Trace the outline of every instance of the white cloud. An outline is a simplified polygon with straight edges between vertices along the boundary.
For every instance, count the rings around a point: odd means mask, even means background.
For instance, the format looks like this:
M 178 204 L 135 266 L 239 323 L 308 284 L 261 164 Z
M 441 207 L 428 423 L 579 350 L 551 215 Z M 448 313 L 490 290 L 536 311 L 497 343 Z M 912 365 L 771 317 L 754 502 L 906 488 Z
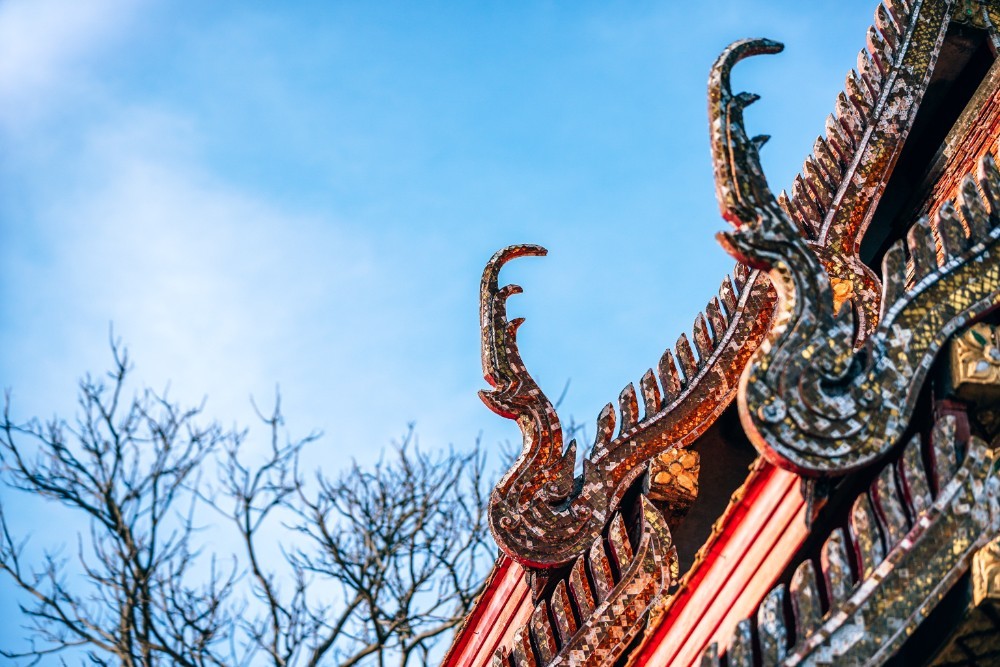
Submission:
M 93 54 L 107 48 L 117 36 L 123 34 L 131 19 L 147 3 L 131 0 L 8 0 L 0 4 L 0 100 L 0 120 L 8 124 L 32 117 L 50 101 L 48 97 L 66 88 L 83 85 L 79 75 L 81 63 Z
M 470 444 L 476 428 L 490 417 L 460 376 L 476 382 L 475 302 L 457 312 L 453 290 L 424 294 L 419 258 L 426 249 L 383 242 L 380 232 L 346 223 L 329 210 L 306 210 L 291 201 L 275 201 L 223 179 L 204 162 L 199 134 L 190 119 L 153 108 L 123 106 L 104 122 L 86 126 L 79 153 L 67 157 L 66 177 L 37 183 L 25 194 L 33 223 L 28 234 L 14 236 L 4 254 L 4 282 L 16 286 L 7 305 L 13 326 L 0 333 L 10 354 L 0 368 L 4 383 L 13 386 L 19 415 L 71 412 L 73 378 L 87 370 L 99 371 L 107 365 L 106 333 L 109 320 L 131 349 L 140 381 L 159 389 L 169 382 L 175 398 L 194 403 L 207 394 L 209 416 L 245 424 L 253 421 L 248 395 L 266 405 L 276 382 L 281 384 L 293 433 L 323 428 L 328 436 L 315 449 L 316 461 L 332 472 L 352 456 L 373 457 L 415 417 L 427 445 Z M 441 328 L 454 332 L 456 319 L 466 322 L 464 375 L 456 372 L 454 351 L 439 342 Z M 476 276 L 470 276 L 467 292 L 475 293 Z
M 203 168 L 186 149 L 180 154 L 169 146 L 197 143 L 185 121 L 159 112 L 132 109 L 91 132 L 84 155 L 75 156 L 81 180 L 71 186 L 53 182 L 34 194 L 44 256 L 28 263 L 23 306 L 27 310 L 40 303 L 50 304 L 62 313 L 61 321 L 92 329 L 114 319 L 118 333 L 138 346 L 143 377 L 169 379 L 193 392 L 207 392 L 223 401 L 233 398 L 245 406 L 248 391 L 270 386 L 280 375 L 274 367 L 283 345 L 291 345 L 312 316 L 322 324 L 322 313 L 309 312 L 310 303 L 331 302 L 348 311 L 357 289 L 371 269 L 365 243 L 348 237 L 331 218 L 288 211 L 223 182 Z M 33 311 L 42 331 L 54 313 L 46 309 Z M 93 331 L 86 335 L 99 347 L 103 342 Z

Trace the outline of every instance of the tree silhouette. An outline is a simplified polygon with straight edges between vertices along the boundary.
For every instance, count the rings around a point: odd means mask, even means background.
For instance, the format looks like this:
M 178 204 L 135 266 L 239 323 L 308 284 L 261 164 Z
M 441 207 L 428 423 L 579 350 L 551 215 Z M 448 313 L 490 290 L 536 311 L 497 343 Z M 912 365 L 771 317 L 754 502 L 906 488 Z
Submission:
M 66 557 L 60 544 L 37 558 L 27 559 L 25 537 L 13 534 L 0 500 L 0 568 L 24 594 L 20 603 L 28 648 L 2 651 L 2 656 L 32 665 L 50 656 L 84 653 L 92 664 L 157 665 L 428 665 L 433 647 L 460 622 L 481 590 L 484 569 L 494 559 L 485 519 L 484 459 L 478 443 L 468 452 L 449 450 L 432 456 L 419 448 L 411 425 L 404 438 L 368 469 L 355 463 L 334 478 L 300 471 L 300 454 L 319 434 L 297 439 L 287 437 L 278 399 L 269 415 L 260 415 L 271 437 L 264 456 L 254 455 L 247 430 L 223 429 L 216 421 L 205 421 L 203 406 L 186 408 L 149 388 L 124 399 L 131 368 L 126 350 L 112 343 L 113 367 L 106 377 L 81 379 L 76 419 L 13 421 L 8 394 L 0 436 L 0 480 L 5 486 L 59 503 L 76 516 L 75 558 Z M 240 546 L 227 553 L 208 552 L 200 528 L 231 532 Z

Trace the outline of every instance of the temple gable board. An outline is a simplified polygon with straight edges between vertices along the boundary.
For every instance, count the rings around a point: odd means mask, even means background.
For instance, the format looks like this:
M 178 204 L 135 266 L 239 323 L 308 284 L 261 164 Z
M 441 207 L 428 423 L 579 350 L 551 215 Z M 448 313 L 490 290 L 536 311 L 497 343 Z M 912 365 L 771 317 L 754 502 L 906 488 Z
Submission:
M 745 39 L 726 47 L 711 69 L 708 88 L 709 132 L 719 210 L 731 227 L 717 236 L 736 264 L 692 326 L 598 414 L 594 442 L 565 442 L 557 410 L 534 381 L 517 348 L 518 319 L 508 319 L 505 300 L 521 290 L 500 280 L 505 263 L 546 250 L 529 244 L 501 248 L 485 267 L 481 287 L 483 401 L 496 415 L 516 421 L 524 439 L 520 455 L 496 485 L 487 510 L 500 553 L 481 598 L 458 632 L 443 664 L 449 667 L 859 665 L 1000 665 L 1000 167 L 1000 0 L 884 0 L 843 86 L 801 171 L 786 190 L 775 193 L 759 161 L 767 136 L 747 129 L 742 111 L 758 97 L 730 88 L 730 73 L 743 59 L 777 53 L 784 46 L 768 39 Z M 579 449 L 585 455 L 582 474 L 573 473 Z

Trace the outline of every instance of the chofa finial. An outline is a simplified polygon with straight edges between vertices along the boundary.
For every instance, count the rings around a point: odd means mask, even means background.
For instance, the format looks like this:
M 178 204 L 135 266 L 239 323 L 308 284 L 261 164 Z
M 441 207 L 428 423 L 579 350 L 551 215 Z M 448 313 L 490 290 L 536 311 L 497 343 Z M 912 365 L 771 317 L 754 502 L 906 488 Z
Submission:
M 709 113 L 711 128 L 711 141 L 716 189 L 722 215 L 728 221 L 737 226 L 751 223 L 758 218 L 757 210 L 775 201 L 760 167 L 759 150 L 768 139 L 765 134 L 750 138 L 746 134 L 743 119 L 743 110 L 758 99 L 757 95 L 744 92 L 733 95 L 730 84 L 730 73 L 736 63 L 750 56 L 782 52 L 782 43 L 767 39 L 741 39 L 727 47 L 713 65 L 709 80 Z

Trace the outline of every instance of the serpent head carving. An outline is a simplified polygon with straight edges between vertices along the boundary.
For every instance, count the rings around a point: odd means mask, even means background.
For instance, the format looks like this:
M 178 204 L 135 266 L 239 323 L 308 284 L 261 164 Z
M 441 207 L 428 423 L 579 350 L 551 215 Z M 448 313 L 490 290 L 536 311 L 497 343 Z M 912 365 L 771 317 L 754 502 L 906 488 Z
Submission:
M 482 277 L 480 306 L 483 375 L 493 389 L 481 391 L 480 395 L 485 404 L 499 415 L 516 420 L 523 436 L 522 451 L 511 468 L 496 485 L 490 499 L 489 515 L 492 531 L 502 550 L 517 555 L 523 564 L 545 567 L 568 562 L 573 556 L 572 546 L 578 541 L 589 542 L 594 531 L 599 533 L 604 523 L 606 506 L 595 506 L 579 495 L 571 505 L 568 500 L 574 488 L 575 441 L 564 451 L 562 429 L 555 408 L 528 372 L 518 350 L 516 333 L 524 319 L 507 320 L 506 299 L 522 290 L 516 285 L 499 286 L 499 272 L 506 262 L 521 256 L 543 256 L 548 252 L 538 245 L 514 245 L 497 252 L 486 266 Z
M 742 110 L 753 95 L 732 95 L 727 79 L 733 63 L 750 54 L 774 51 L 764 39 L 734 43 L 720 58 L 712 73 L 719 90 L 713 103 L 719 119 L 713 124 L 713 151 L 720 204 L 724 217 L 737 225 L 737 230 L 718 235 L 725 249 L 741 260 L 768 271 L 778 295 L 778 306 L 767 341 L 754 353 L 741 378 L 738 399 L 741 419 L 753 444 L 769 461 L 808 476 L 839 475 L 864 466 L 883 456 L 902 435 L 931 362 L 947 337 L 965 323 L 995 307 L 1000 300 L 1000 262 L 998 258 L 1000 175 L 990 155 L 979 162 L 978 185 L 970 174 L 963 180 L 957 203 L 948 200 L 931 220 L 919 219 L 906 237 L 889 248 L 882 263 L 882 297 L 876 325 L 862 345 L 856 350 L 858 323 L 850 300 L 836 309 L 830 277 L 809 243 L 799 233 L 794 222 L 771 194 L 759 164 L 759 140 L 751 140 L 743 128 Z M 915 276 L 907 283 L 907 263 Z M 941 239 L 942 253 L 937 253 L 935 238 Z

